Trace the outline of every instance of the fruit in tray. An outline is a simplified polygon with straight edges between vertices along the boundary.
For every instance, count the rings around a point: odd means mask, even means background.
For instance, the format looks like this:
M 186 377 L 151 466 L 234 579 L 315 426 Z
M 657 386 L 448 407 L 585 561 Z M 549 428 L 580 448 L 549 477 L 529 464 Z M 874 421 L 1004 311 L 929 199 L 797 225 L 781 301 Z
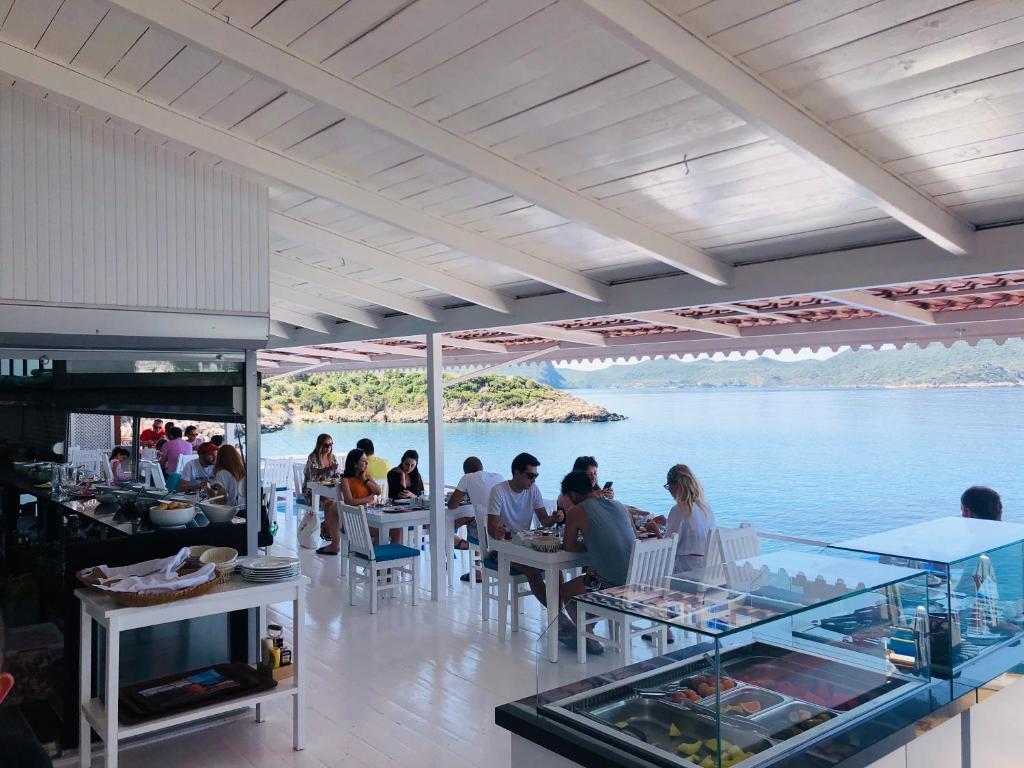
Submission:
M 722 707 L 722 712 L 731 713 L 736 713 L 742 716 L 757 714 L 762 710 L 762 705 L 757 699 L 737 699 L 728 703 Z
M 684 755 L 689 756 L 695 755 L 701 748 L 703 744 L 700 740 L 695 742 L 685 742 L 681 743 L 676 747 L 676 751 Z
M 181 502 L 174 501 L 170 502 L 162 502 L 154 507 L 159 510 L 174 510 L 185 509 L 193 505 Z
M 698 701 L 701 697 L 697 692 L 690 688 L 685 688 L 674 693 L 672 699 L 676 703 L 681 703 L 684 701 Z
M 669 730 L 669 736 L 672 738 L 678 738 L 682 736 L 682 732 L 674 723 L 670 723 Z

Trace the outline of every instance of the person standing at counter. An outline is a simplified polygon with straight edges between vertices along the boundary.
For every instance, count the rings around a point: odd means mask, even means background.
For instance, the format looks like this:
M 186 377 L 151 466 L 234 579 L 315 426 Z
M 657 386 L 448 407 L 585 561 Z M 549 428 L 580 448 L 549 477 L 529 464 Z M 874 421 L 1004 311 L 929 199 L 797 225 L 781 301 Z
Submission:
M 418 469 L 418 453 L 412 448 L 403 453 L 400 464 L 390 470 L 387 474 L 388 495 L 392 499 L 405 499 L 416 498 L 424 494 L 424 484 Z
M 664 533 L 665 537 L 679 533 L 679 541 L 673 573 L 677 574 L 698 570 L 702 567 L 704 554 L 710 533 L 716 526 L 715 518 L 699 481 L 687 465 L 677 464 L 669 469 L 664 487 L 672 496 L 676 502 L 670 511 Z
M 163 427 L 163 421 L 160 419 L 154 419 L 151 427 L 143 430 L 140 434 L 140 444 L 144 447 L 154 447 L 159 439 L 165 437 L 165 431 Z
M 216 451 L 216 459 L 213 470 L 213 478 L 211 488 L 211 498 L 222 494 L 224 498 L 216 502 L 230 506 L 239 506 L 240 492 L 245 476 L 245 467 L 240 454 L 234 446 L 225 445 Z
M 181 428 L 172 425 L 168 432 L 168 440 L 161 450 L 159 456 L 159 461 L 165 476 L 178 472 L 179 460 L 181 456 L 187 456 L 193 454 L 193 446 L 184 439 Z
M 212 481 L 214 466 L 217 454 L 217 448 L 211 443 L 202 443 L 196 452 L 196 457 L 187 463 L 182 471 L 179 490 L 186 491 L 195 490 Z

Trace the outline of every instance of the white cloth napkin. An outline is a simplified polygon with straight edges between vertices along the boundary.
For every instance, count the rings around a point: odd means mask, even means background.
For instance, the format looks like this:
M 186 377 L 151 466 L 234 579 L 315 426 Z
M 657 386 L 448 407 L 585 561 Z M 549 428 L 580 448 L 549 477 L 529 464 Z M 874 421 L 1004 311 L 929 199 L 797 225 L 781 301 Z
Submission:
M 120 567 L 111 567 L 103 565 L 95 567 L 103 576 L 95 586 L 106 591 L 125 592 L 151 592 L 174 591 L 198 585 L 209 581 L 216 567 L 214 563 L 204 564 L 196 571 L 180 577 L 177 571 L 188 558 L 191 550 L 184 546 L 175 556 L 151 560 Z M 83 574 L 89 576 L 90 571 Z

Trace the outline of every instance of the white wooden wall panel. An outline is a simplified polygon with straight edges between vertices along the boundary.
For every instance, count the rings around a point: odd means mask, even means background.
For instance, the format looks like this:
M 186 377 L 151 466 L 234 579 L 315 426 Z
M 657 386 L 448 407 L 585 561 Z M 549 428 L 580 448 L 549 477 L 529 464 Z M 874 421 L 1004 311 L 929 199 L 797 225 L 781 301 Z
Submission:
M 265 313 L 269 306 L 269 242 L 266 187 L 144 141 L 132 133 L 10 88 L 0 88 L 0 299 L 110 307 L 178 309 L 239 313 Z

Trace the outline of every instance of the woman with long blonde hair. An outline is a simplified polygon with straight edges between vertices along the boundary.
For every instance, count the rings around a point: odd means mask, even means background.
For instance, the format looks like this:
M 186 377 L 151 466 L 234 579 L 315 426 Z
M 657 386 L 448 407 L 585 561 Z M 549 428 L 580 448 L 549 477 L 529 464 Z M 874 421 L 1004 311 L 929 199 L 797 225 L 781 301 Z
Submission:
M 712 529 L 716 527 L 715 517 L 706 499 L 702 486 L 690 468 L 684 464 L 676 464 L 669 469 L 664 487 L 673 497 L 675 504 L 670 511 L 665 531 L 665 536 L 670 536 L 674 533 L 680 534 L 674 569 L 675 574 L 700 570 L 703 563 L 703 558 L 708 538 Z

